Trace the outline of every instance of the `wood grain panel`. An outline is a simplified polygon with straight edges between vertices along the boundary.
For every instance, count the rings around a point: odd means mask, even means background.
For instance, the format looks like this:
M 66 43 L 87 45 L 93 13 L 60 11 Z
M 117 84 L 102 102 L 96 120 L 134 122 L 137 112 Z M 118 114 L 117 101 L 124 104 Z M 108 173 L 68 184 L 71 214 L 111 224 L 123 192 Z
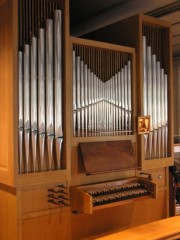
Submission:
M 14 189 L 8 188 L 4 189 L 4 185 L 0 185 L 0 239 L 3 240 L 18 240 L 18 236 L 17 215 L 17 201 Z
M 67 240 L 71 239 L 70 215 L 70 211 L 66 210 L 62 210 L 61 212 L 44 216 L 23 220 L 23 240 L 58 240 L 62 239 L 63 240 Z
M 14 14 L 16 10 L 17 4 L 16 0 L 15 1 L 7 0 L 2 3 L 0 9 L 0 14 L 1 18 L 0 25 L 0 31 L 1 35 L 0 40 L 0 100 L 0 134 L 1 138 L 0 145 L 0 182 L 5 183 L 10 185 L 14 185 L 14 171 L 18 170 L 15 163 L 18 156 L 17 154 L 18 150 L 17 115 L 17 88 L 16 84 L 17 76 L 16 64 L 13 62 L 15 57 L 17 59 L 17 51 L 15 55 L 15 51 L 17 50 L 16 42 L 17 30 L 17 20 L 14 19 Z
M 164 219 L 159 221 L 156 221 L 152 223 L 142 225 L 138 227 L 132 228 L 133 229 L 117 232 L 115 232 L 106 236 L 98 237 L 97 235 L 96 239 L 102 240 L 106 240 L 125 239 L 137 240 L 144 239 L 157 239 L 166 240 L 179 239 L 180 235 L 180 230 L 179 232 L 180 226 L 180 216 L 176 216 L 176 217 Z
M 111 141 L 103 142 L 96 142 L 80 143 L 80 147 L 86 171 L 86 174 L 96 174 L 106 172 L 111 172 L 128 169 L 135 168 L 137 167 L 135 156 L 132 143 L 130 140 L 122 140 L 120 141 L 115 141 L 109 142 Z

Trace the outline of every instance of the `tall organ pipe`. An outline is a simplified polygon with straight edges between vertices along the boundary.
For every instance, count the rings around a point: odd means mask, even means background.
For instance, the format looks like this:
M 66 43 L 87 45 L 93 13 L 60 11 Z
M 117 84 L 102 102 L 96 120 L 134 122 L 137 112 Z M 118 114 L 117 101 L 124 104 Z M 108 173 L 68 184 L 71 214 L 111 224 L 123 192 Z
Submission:
M 26 44 L 24 48 L 24 127 L 25 133 L 24 131 L 25 147 L 25 151 L 26 167 L 26 171 L 28 174 L 29 170 L 29 160 L 30 142 L 30 90 L 29 92 L 30 86 L 30 46 Z
M 36 171 L 37 159 L 37 131 L 38 127 L 37 116 L 37 38 L 33 37 L 32 36 L 31 43 L 31 132 L 32 150 L 33 164 L 33 168 L 34 172 Z
M 77 110 L 77 104 L 76 100 L 77 102 L 76 93 L 76 54 L 74 50 L 73 52 L 73 123 L 74 135 L 75 137 L 76 126 L 77 126 L 76 122 Z
M 55 91 L 54 95 L 55 99 L 55 134 L 56 148 L 56 152 L 57 168 L 60 169 L 61 165 L 61 151 L 63 139 L 62 115 L 62 31 L 61 33 L 62 27 L 62 15 L 61 10 L 56 10 L 55 13 L 54 35 L 54 46 L 55 44 L 54 51 L 54 55 L 55 75 L 55 88 L 54 86 Z
M 148 115 L 150 115 L 150 132 L 148 137 L 149 143 L 149 156 L 148 156 L 150 160 L 152 157 L 152 145 L 153 137 L 152 118 L 152 56 L 151 54 L 152 50 L 150 46 L 148 46 L 147 49 L 147 77 L 148 85 L 147 83 L 148 88 L 147 95 L 148 111 Z
M 52 168 L 53 156 L 53 150 L 54 132 L 54 117 L 53 100 L 54 96 L 53 91 L 54 88 L 53 83 L 53 22 L 51 19 L 47 19 L 46 22 L 46 124 L 47 140 L 48 152 L 49 170 L 53 169 Z
M 132 104 L 131 93 L 132 95 L 131 91 L 132 89 L 131 82 L 131 61 L 128 61 L 127 65 L 128 69 L 128 125 L 129 135 L 132 130 L 131 120 L 132 108 Z
M 18 124 L 19 132 L 19 173 L 22 173 L 23 169 L 23 131 L 24 133 L 23 128 L 23 54 L 20 50 L 19 52 L 18 57 L 19 66 L 18 64 L 18 80 L 19 98 L 18 103 L 19 101 L 19 120 Z
M 44 169 L 44 157 L 45 139 L 45 130 L 46 132 L 45 125 L 46 125 L 45 122 L 45 30 L 41 28 L 39 30 L 38 49 L 38 121 L 39 141 L 40 159 L 41 171 L 45 170 Z
M 156 55 L 153 54 L 152 57 L 152 67 L 153 71 L 152 76 L 153 95 L 153 111 L 152 122 L 154 131 L 153 132 L 153 157 L 156 158 L 157 156 L 157 127 L 158 129 L 157 124 L 157 77 L 156 60 Z
M 164 98 L 165 106 L 165 157 L 168 157 L 168 150 L 167 152 L 168 148 L 168 86 L 167 82 L 168 84 L 168 78 L 166 73 L 164 77 L 165 79 L 165 84 L 164 82 L 165 90 L 164 88 L 165 92 L 164 94 L 165 94 Z

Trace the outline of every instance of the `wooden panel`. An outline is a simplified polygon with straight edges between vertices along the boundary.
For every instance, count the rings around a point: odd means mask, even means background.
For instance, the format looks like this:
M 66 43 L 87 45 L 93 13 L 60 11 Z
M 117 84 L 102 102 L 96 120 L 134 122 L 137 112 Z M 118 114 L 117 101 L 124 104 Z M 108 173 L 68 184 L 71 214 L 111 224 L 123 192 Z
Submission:
M 139 173 L 151 174 L 151 177 L 154 183 L 156 183 L 158 186 L 158 188 L 165 188 L 167 185 L 167 179 L 166 172 L 166 168 L 159 168 L 161 169 L 156 168 L 158 169 L 154 169 L 143 171 L 137 170 L 136 172 L 136 176 L 139 177 L 139 176 L 143 177 L 147 176 L 142 174 L 142 175 Z
M 5 187 L 7 186 L 0 185 L 0 239 L 3 240 L 18 240 L 17 223 L 17 201 L 15 191 L 13 188 Z
M 96 237 L 97 240 L 106 240 L 125 239 L 131 239 L 135 240 L 146 239 L 157 239 L 166 240 L 179 239 L 180 237 L 180 230 L 179 232 L 180 226 L 180 216 L 176 216 L 178 217 L 169 218 L 158 221 L 140 226 L 135 228 L 132 228 L 129 230 L 119 232 L 115 232 L 106 236 Z M 93 238 L 89 238 L 89 240 L 91 239 Z
M 22 187 L 35 186 L 42 184 L 52 184 L 57 182 L 58 183 L 63 182 L 67 180 L 67 170 L 61 170 L 59 171 L 50 171 L 31 173 L 27 174 L 23 174 L 19 175 L 18 181 L 18 185 Z
M 175 36 L 172 38 L 172 42 L 174 46 L 175 44 L 175 46 L 179 44 L 180 42 L 180 34 Z
M 36 211 L 40 211 L 53 208 L 57 208 L 58 207 L 51 203 L 48 203 L 48 193 L 47 188 L 43 189 L 35 189 L 28 191 L 26 191 L 22 193 L 22 212 L 25 213 L 31 213 Z
M 78 146 L 73 146 L 71 152 L 71 158 L 72 160 L 71 165 L 71 180 L 69 181 L 69 185 L 71 185 L 71 186 L 91 183 L 95 183 L 105 181 L 110 181 L 116 179 L 120 179 L 128 177 L 134 177 L 135 175 L 135 169 L 131 169 L 131 170 L 113 172 L 98 174 L 91 176 L 93 175 L 86 175 L 85 172 L 84 165 L 80 155 L 80 151 Z M 136 145 L 133 141 L 133 146 L 135 152 L 136 146 Z M 89 139 L 95 141 L 95 139 L 94 137 Z M 119 139 L 117 138 L 113 139 L 115 140 Z M 79 143 L 75 144 L 78 145 Z M 108 137 L 104 138 L 107 139 L 107 138 Z
M 44 216 L 23 220 L 23 240 L 61 240 L 59 239 L 66 240 L 71 239 L 71 235 L 70 216 L 70 211 L 66 210 L 63 210 L 58 213 L 56 213 Z
M 96 235 L 102 233 L 106 233 L 109 231 L 114 231 L 117 229 L 122 230 L 157 220 L 167 217 L 166 209 L 167 205 L 166 200 L 166 189 L 158 192 L 158 199 L 149 199 L 136 201 L 129 204 L 116 207 L 110 209 L 106 209 L 94 212 L 95 213 L 91 215 L 83 214 L 76 215 L 72 214 L 72 220 L 71 218 L 72 228 L 72 239 L 77 240 Z M 153 212 L 152 209 L 156 209 Z
M 49 202 L 47 201 L 52 198 L 47 197 L 49 196 L 47 195 L 52 194 L 52 192 L 48 192 L 48 189 L 55 189 L 53 190 L 58 191 L 61 189 L 57 186 L 60 184 L 66 185 L 66 183 L 62 182 L 57 182 L 59 183 L 55 183 L 43 184 L 39 186 L 33 186 L 23 190 L 22 193 L 22 212 L 23 214 L 46 210 L 49 209 L 59 208 L 59 206 L 51 203 Z M 59 193 L 54 193 L 54 196 L 56 197 L 61 194 Z M 67 198 L 69 198 L 68 194 L 68 190 L 64 189 L 64 192 L 67 192 Z
M 86 174 L 96 174 L 106 172 L 111 172 L 128 169 L 137 167 L 135 156 L 132 143 L 130 140 L 120 140 L 122 141 L 104 142 L 94 142 L 80 143 L 80 147 L 86 171 Z
M 18 156 L 17 152 L 18 148 L 17 117 L 17 88 L 16 84 L 17 78 L 16 62 L 14 62 L 17 56 L 17 47 L 16 45 L 17 41 L 15 40 L 17 36 L 17 1 L 7 0 L 3 1 L 0 7 L 0 31 L 1 35 L 0 40 L 0 83 L 1 81 L 0 88 L 0 134 L 1 138 L 0 145 L 0 182 L 5 183 L 10 185 L 14 185 L 14 173 L 17 169 L 17 166 L 15 164 L 15 160 Z
M 180 44 L 173 46 L 173 50 L 174 56 L 177 56 L 177 58 L 180 54 Z

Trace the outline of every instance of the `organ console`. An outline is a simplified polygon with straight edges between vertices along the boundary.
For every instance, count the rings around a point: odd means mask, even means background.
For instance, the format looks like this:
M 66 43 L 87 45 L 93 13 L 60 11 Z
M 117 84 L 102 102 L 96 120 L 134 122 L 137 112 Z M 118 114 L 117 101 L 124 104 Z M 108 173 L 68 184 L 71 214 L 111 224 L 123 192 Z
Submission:
M 151 181 L 145 178 L 137 177 L 133 177 L 135 178 L 130 178 L 113 181 L 88 185 L 78 186 L 74 186 L 70 188 L 71 208 L 74 213 L 83 213 L 92 214 L 94 211 L 106 208 L 120 205 L 129 203 L 133 201 L 143 199 L 150 198 L 157 198 L 157 185 Z

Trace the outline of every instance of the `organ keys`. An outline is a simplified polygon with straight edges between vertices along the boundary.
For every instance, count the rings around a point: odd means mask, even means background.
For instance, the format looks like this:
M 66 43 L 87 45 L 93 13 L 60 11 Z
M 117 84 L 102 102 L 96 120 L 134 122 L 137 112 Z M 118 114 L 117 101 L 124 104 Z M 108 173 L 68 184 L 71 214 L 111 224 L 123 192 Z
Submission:
M 70 188 L 70 192 L 71 204 L 72 212 L 77 213 L 83 213 L 92 214 L 94 211 L 102 209 L 116 206 L 128 203 L 132 201 L 137 200 L 149 198 L 157 198 L 157 185 L 151 181 L 145 178 L 138 178 L 134 177 L 134 178 L 125 179 L 109 182 L 93 184 L 89 185 L 79 186 L 75 186 Z

